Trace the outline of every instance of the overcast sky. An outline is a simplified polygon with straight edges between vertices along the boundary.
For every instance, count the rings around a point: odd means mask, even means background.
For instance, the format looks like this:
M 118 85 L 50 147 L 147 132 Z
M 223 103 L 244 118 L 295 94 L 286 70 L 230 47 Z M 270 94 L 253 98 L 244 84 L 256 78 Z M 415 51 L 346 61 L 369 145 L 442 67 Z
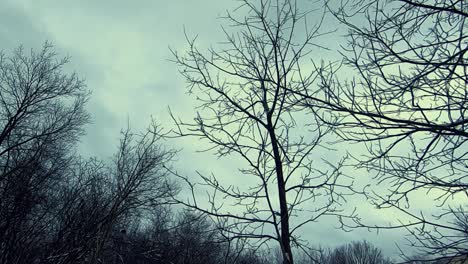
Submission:
M 190 120 L 193 115 L 193 99 L 186 92 L 184 79 L 180 76 L 174 63 L 170 62 L 171 56 L 169 49 L 182 50 L 186 45 L 183 28 L 191 35 L 198 35 L 198 43 L 202 46 L 216 45 L 222 38 L 221 21 L 218 17 L 237 6 L 237 2 L 233 0 L 172 0 L 168 1 L 152 0 L 129 1 L 63 0 L 59 1 L 45 0 L 1 0 L 0 5 L 0 42 L 4 51 L 9 52 L 21 43 L 27 48 L 39 49 L 46 40 L 51 41 L 60 55 L 69 55 L 72 61 L 66 68 L 75 71 L 86 80 L 88 87 L 93 93 L 88 108 L 93 118 L 93 123 L 87 126 L 87 134 L 82 140 L 80 151 L 86 155 L 95 155 L 101 157 L 109 157 L 116 148 L 120 129 L 126 127 L 128 121 L 134 130 L 143 130 L 149 123 L 152 116 L 167 128 L 171 126 L 167 109 L 169 105 L 176 114 Z M 348 233 L 333 229 L 333 223 L 312 223 L 303 233 L 305 237 L 310 239 L 311 243 L 331 246 L 354 240 L 367 239 L 383 249 L 388 254 L 396 254 L 395 242 L 401 242 L 401 232 L 382 232 L 377 236 L 364 230 Z M 173 144 L 183 149 L 178 164 L 200 164 L 200 167 L 180 168 L 184 173 L 192 173 L 195 169 L 215 172 L 221 176 L 234 166 L 231 162 L 229 167 L 208 154 L 195 153 L 196 143 L 192 140 L 182 140 Z M 362 209 L 362 219 L 387 219 L 393 217 L 376 210 L 366 211 Z M 343 40 L 335 35 L 327 37 L 331 48 L 338 48 L 338 43 Z M 313 8 L 313 1 L 303 0 L 301 4 L 304 8 Z M 363 202 L 360 208 L 369 208 Z M 336 25 L 331 22 L 325 26 Z

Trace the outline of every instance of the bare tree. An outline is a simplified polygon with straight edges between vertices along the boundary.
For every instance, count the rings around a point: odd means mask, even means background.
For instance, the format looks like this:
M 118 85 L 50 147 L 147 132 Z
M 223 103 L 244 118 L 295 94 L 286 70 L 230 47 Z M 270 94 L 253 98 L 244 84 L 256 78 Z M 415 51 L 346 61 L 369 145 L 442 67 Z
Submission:
M 308 121 L 306 125 L 300 121 L 305 116 L 304 107 L 298 104 L 296 93 L 312 93 L 318 73 L 301 67 L 313 48 L 317 46 L 314 42 L 316 37 L 320 36 L 320 18 L 315 26 L 302 25 L 308 12 L 300 12 L 295 1 L 261 1 L 254 3 L 244 0 L 237 12 L 246 12 L 246 16 L 238 19 L 228 12 L 227 18 L 235 33 L 225 32 L 226 42 L 221 50 L 210 49 L 205 53 L 197 49 L 194 40 L 188 38 L 189 50 L 184 56 L 174 52 L 175 61 L 180 67 L 180 72 L 187 80 L 190 92 L 196 95 L 198 102 L 198 111 L 193 123 L 183 121 L 173 116 L 177 129 L 177 136 L 188 136 L 201 138 L 207 142 L 206 151 L 215 151 L 218 157 L 240 158 L 244 165 L 239 169 L 238 182 L 253 182 L 247 186 L 222 185 L 222 180 L 212 175 L 198 174 L 201 178 L 201 184 L 179 175 L 187 183 L 193 195 L 189 201 L 178 197 L 178 202 L 208 214 L 217 219 L 219 227 L 228 239 L 248 238 L 254 246 L 261 246 L 271 240 L 280 244 L 283 263 L 293 263 L 292 246 L 304 247 L 297 233 L 303 226 L 323 216 L 342 214 L 338 207 L 343 198 L 340 188 L 350 190 L 349 186 L 339 180 L 341 161 L 327 163 L 316 156 L 321 151 L 328 151 L 320 143 L 330 130 L 320 125 L 319 120 Z M 202 198 L 196 194 L 208 187 L 207 207 L 203 205 Z
M 112 163 L 110 164 L 94 159 L 84 162 L 79 160 L 69 172 L 67 180 L 62 181 L 62 188 L 59 197 L 62 202 L 57 208 L 57 226 L 56 239 L 46 258 L 49 263 L 99 263 L 100 259 L 118 254 L 123 250 L 118 248 L 117 241 L 112 239 L 114 234 L 124 232 L 131 228 L 130 224 L 132 219 L 139 218 L 144 211 L 151 210 L 166 203 L 168 198 L 174 195 L 177 190 L 176 185 L 167 178 L 167 171 L 164 167 L 174 158 L 175 151 L 164 148 L 161 144 L 161 131 L 158 126 L 152 125 L 147 133 L 141 135 L 133 133 L 128 129 L 122 132 L 122 137 L 118 151 Z
M 71 167 L 63 174 L 57 187 L 53 188 L 54 196 L 57 202 L 52 209 L 54 211 L 51 220 L 53 224 L 53 237 L 48 240 L 48 247 L 42 261 L 44 263 L 83 263 L 89 256 L 93 250 L 96 242 L 96 238 L 100 235 L 98 226 L 101 221 L 106 218 L 108 208 L 111 203 L 111 184 L 107 176 L 104 163 L 97 159 L 84 160 L 80 158 L 76 158 Z
M 307 258 L 303 257 L 298 263 L 304 264 L 308 263 L 321 264 L 389 264 L 393 263 L 390 259 L 385 257 L 381 250 L 370 243 L 366 241 L 353 241 L 353 242 L 333 248 L 327 248 L 319 247 L 314 249 L 309 254 L 313 258 Z
M 173 249 L 171 262 L 178 264 L 189 263 L 195 263 L 199 264 L 206 263 L 218 263 L 222 262 L 222 247 L 225 247 L 224 241 L 209 219 L 204 215 L 197 212 L 187 211 L 183 211 L 179 216 L 175 223 L 176 225 L 172 232 Z
M 375 247 L 367 241 L 363 241 L 361 242 L 353 242 L 349 244 L 339 247 L 330 252 L 329 256 L 327 261 L 322 263 L 335 264 L 388 264 L 393 263 L 388 259 L 386 259 L 383 255 L 381 250 Z
M 82 126 L 88 122 L 88 116 L 83 107 L 89 94 L 81 80 L 74 74 L 66 74 L 62 72 L 63 66 L 68 62 L 68 58 L 58 59 L 50 44 L 46 43 L 41 51 L 26 55 L 20 46 L 11 56 L 0 54 L 0 263 L 32 262 L 32 258 L 42 246 L 40 238 L 47 235 L 48 224 L 45 220 L 48 214 L 50 192 L 48 187 L 53 186 L 57 179 L 68 166 L 71 152 L 78 136 L 82 134 Z
M 55 264 L 119 262 L 128 245 L 123 233 L 134 228 L 134 224 L 143 221 L 143 215 L 159 207 L 178 191 L 177 186 L 168 177 L 167 169 L 176 152 L 164 146 L 161 140 L 163 136 L 160 127 L 152 123 L 146 133 L 140 134 L 124 130 L 116 153 L 112 160 L 108 161 L 97 158 L 85 159 L 75 154 L 75 146 L 89 117 L 84 109 L 89 93 L 84 84 L 76 75 L 63 73 L 63 68 L 68 62 L 68 58 L 58 58 L 50 44 L 46 43 L 41 51 L 25 54 L 21 47 L 9 56 L 1 54 L 0 59 L 0 263 L 40 263 Z
M 331 64 L 321 70 L 321 84 L 323 93 L 319 95 L 302 94 L 307 104 L 331 126 L 337 128 L 338 135 L 345 141 L 361 142 L 366 145 L 368 154 L 365 158 L 358 157 L 360 162 L 357 166 L 375 172 L 377 181 L 391 190 L 388 195 L 376 192 L 372 194 L 378 208 L 390 207 L 404 213 L 413 219 L 409 222 L 400 223 L 399 227 L 407 227 L 412 236 L 411 243 L 434 257 L 448 255 L 467 255 L 466 229 L 457 223 L 459 219 L 466 219 L 466 196 L 468 188 L 467 151 L 467 90 L 468 76 L 467 61 L 468 37 L 466 23 L 468 8 L 466 1 L 423 1 L 417 0 L 377 1 L 361 1 L 335 9 L 330 5 L 336 18 L 349 27 L 348 42 L 344 52 L 345 67 L 353 67 L 358 75 L 346 82 L 336 73 L 338 69 Z M 412 195 L 425 193 L 434 198 L 432 213 L 419 212 L 412 204 Z

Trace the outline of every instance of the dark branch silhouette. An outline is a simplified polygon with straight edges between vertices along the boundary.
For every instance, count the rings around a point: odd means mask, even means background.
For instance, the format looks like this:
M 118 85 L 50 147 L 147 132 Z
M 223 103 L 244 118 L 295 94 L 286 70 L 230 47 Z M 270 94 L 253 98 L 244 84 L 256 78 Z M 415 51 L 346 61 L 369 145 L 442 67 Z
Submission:
M 214 175 L 198 174 L 203 182 L 199 183 L 174 171 L 175 175 L 181 178 L 193 194 L 190 200 L 176 198 L 179 203 L 207 214 L 218 220 L 219 227 L 229 239 L 249 238 L 256 247 L 267 244 L 269 240 L 278 242 L 282 253 L 283 263 L 293 263 L 292 247 L 305 248 L 297 232 L 304 226 L 324 216 L 345 215 L 339 207 L 344 195 L 353 193 L 350 179 L 344 179 L 339 171 L 342 161 L 327 162 L 315 157 L 319 152 L 328 150 L 321 142 L 329 132 L 328 127 L 322 126 L 318 118 L 304 124 L 300 121 L 308 111 L 297 103 L 297 93 L 310 93 L 316 88 L 315 81 L 319 76 L 318 72 L 307 70 L 301 64 L 306 63 L 313 48 L 317 46 L 314 40 L 321 35 L 320 22 L 312 27 L 301 25 L 308 13 L 299 10 L 295 1 L 260 1 L 256 3 L 242 1 L 240 9 L 248 13 L 243 19 L 228 13 L 226 19 L 232 25 L 233 33 L 224 28 L 226 41 L 219 50 L 212 48 L 205 53 L 199 50 L 194 39 L 187 38 L 189 46 L 185 55 L 173 51 L 175 60 L 188 83 L 190 93 L 196 95 L 198 104 L 197 113 L 193 122 L 182 121 L 171 113 L 176 126 L 175 137 L 194 137 L 203 139 L 208 145 L 203 151 L 214 151 L 218 157 L 240 158 L 243 164 L 237 173 L 233 171 L 242 183 L 244 178 L 251 183 L 246 186 L 226 185 Z M 209 192 L 204 205 L 201 204 L 202 197 L 196 194 L 203 190 Z
M 346 80 L 340 77 L 340 68 L 334 63 L 320 68 L 322 94 L 295 93 L 304 99 L 302 104 L 307 106 L 331 126 L 344 142 L 355 142 L 364 144 L 367 149 L 367 157 L 356 157 L 359 162 L 356 166 L 373 172 L 380 185 L 389 189 L 389 193 L 375 192 L 370 195 L 378 208 L 393 208 L 413 219 L 386 228 L 404 227 L 409 230 L 411 246 L 419 247 L 424 254 L 430 254 L 435 258 L 442 256 L 466 256 L 468 248 L 466 230 L 459 223 L 466 218 L 467 170 L 466 142 L 468 138 L 467 125 L 467 61 L 468 39 L 466 21 L 468 12 L 465 1 L 361 1 L 334 9 L 334 5 L 330 0 L 330 9 L 338 20 L 349 29 L 347 45 L 343 47 L 344 61 L 341 67 L 355 69 L 356 77 Z M 427 201 L 435 208 L 431 213 L 419 212 L 412 202 L 413 195 L 429 195 Z M 356 17 L 365 18 L 364 22 L 355 20 Z M 358 226 L 373 226 L 358 222 Z

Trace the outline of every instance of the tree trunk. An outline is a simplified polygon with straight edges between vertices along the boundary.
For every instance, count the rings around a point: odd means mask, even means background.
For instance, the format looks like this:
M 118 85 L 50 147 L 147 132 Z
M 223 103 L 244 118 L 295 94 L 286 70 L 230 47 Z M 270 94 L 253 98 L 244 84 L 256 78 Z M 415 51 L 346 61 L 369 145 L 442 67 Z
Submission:
M 279 197 L 280 206 L 281 224 L 281 234 L 280 241 L 283 258 L 283 264 L 293 264 L 293 257 L 290 244 L 289 221 L 289 216 L 286 195 L 285 181 L 283 173 L 283 168 L 281 159 L 277 140 L 273 126 L 272 127 L 271 117 L 268 117 L 268 129 L 272 145 L 274 158 L 275 162 L 275 168 L 277 177 L 277 181 Z

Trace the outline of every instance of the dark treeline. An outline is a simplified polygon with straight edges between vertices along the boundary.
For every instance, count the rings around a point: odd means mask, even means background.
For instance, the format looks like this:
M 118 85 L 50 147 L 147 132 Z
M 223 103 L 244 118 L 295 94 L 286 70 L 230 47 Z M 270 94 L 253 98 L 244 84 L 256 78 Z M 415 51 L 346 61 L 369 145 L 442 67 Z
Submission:
M 145 134 L 134 134 L 128 129 L 122 132 L 120 144 L 112 160 L 104 161 L 97 158 L 83 159 L 75 153 L 75 146 L 83 132 L 83 127 L 90 119 L 84 108 L 89 95 L 82 80 L 74 74 L 65 74 L 62 70 L 68 58 L 58 58 L 50 44 L 45 44 L 41 51 L 27 54 L 20 47 L 11 55 L 1 55 L 0 60 L 0 117 L 1 123 L 0 148 L 0 263 L 97 263 L 109 253 L 109 244 L 115 235 L 115 231 L 129 225 L 145 209 L 149 210 L 162 203 L 164 198 L 177 190 L 166 180 L 166 173 L 160 168 L 174 156 L 174 151 L 164 149 L 158 144 L 159 136 L 155 125 Z

